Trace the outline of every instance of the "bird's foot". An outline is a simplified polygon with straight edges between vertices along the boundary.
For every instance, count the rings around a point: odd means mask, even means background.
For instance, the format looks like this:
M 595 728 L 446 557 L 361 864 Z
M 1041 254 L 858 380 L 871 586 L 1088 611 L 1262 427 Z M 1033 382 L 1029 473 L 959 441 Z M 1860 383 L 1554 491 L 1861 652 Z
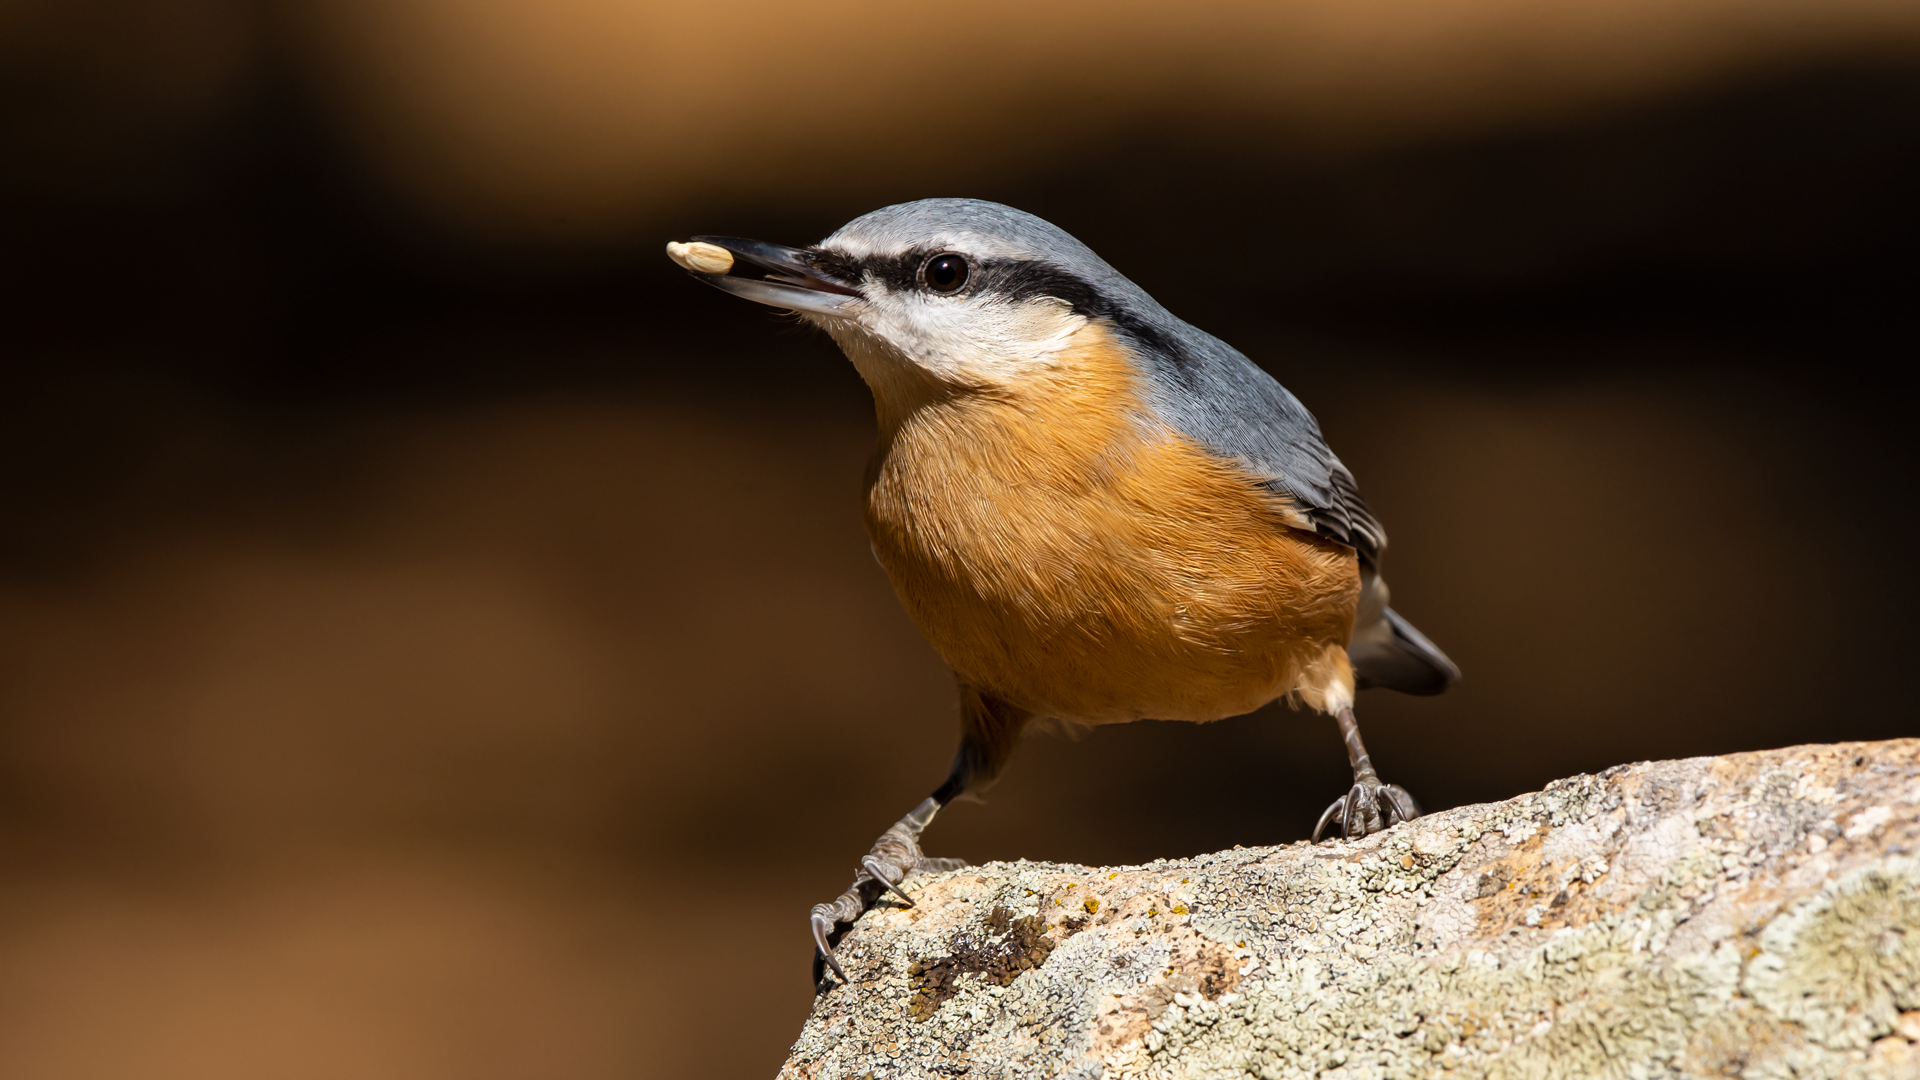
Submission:
M 813 975 L 816 986 L 823 980 L 823 967 L 830 967 L 843 984 L 849 980 L 844 970 L 833 954 L 831 941 L 839 925 L 853 922 L 886 891 L 894 894 L 909 907 L 915 904 L 901 886 L 907 876 L 917 871 L 937 872 L 955 869 L 968 865 L 962 859 L 925 857 L 916 840 L 940 806 L 930 798 L 883 833 L 863 860 L 850 888 L 834 901 L 812 907 L 810 923 L 817 948 Z
M 1329 824 L 1338 822 L 1345 839 L 1358 839 L 1420 816 L 1421 810 L 1413 798 L 1402 786 L 1382 783 L 1369 769 L 1365 775 L 1356 776 L 1354 784 L 1348 792 L 1328 806 L 1321 816 L 1313 833 L 1313 842 L 1318 842 Z

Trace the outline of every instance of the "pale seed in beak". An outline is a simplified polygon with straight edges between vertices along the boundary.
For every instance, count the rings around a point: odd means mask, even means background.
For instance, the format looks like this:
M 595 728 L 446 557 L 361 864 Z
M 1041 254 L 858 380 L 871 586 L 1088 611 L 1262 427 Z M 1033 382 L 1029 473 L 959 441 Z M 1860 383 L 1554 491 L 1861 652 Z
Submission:
M 697 241 L 688 243 L 669 242 L 666 247 L 667 255 L 682 268 L 695 272 L 711 274 L 726 274 L 731 268 L 734 261 L 733 254 L 724 247 Z

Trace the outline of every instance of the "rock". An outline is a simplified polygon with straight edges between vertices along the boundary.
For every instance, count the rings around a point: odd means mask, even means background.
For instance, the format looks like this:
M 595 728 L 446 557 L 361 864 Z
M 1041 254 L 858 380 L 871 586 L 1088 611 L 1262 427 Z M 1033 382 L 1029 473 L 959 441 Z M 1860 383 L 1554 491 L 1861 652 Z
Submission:
M 822 993 L 780 1076 L 813 1080 L 908 1077 L 1249 1077 L 1920 1076 L 1920 891 L 1920 738 L 1638 764 L 1570 778 L 1507 802 L 1443 810 L 1362 841 L 1245 849 L 1116 869 L 1015 861 L 908 879 L 917 908 L 885 902 L 856 923 L 837 950 L 853 982 Z

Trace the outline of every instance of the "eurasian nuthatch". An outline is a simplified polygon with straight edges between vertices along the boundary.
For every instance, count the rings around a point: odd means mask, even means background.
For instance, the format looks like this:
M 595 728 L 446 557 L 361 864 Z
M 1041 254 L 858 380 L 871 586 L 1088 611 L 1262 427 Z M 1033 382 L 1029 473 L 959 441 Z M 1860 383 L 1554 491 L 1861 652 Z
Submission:
M 862 216 L 808 249 L 714 236 L 669 245 L 669 256 L 699 279 L 747 299 L 796 312 L 834 338 L 873 391 L 880 436 L 863 509 L 868 536 L 902 604 L 959 680 L 961 743 L 945 783 L 876 842 L 846 894 L 811 911 L 818 959 L 846 979 L 828 939 L 889 889 L 911 904 L 901 885 L 909 872 L 961 865 L 921 854 L 917 839 L 942 805 L 996 777 L 1027 722 L 1040 716 L 1093 726 L 1148 718 L 1202 722 L 1247 713 L 1279 698 L 1334 716 L 1345 739 L 1355 782 L 1321 817 L 1313 837 L 1337 820 L 1345 837 L 1363 836 L 1420 813 L 1406 790 L 1378 779 L 1351 711 L 1357 688 L 1437 694 L 1459 677 L 1448 658 L 1392 609 L 1378 567 L 1386 536 L 1303 404 L 1237 350 L 1178 319 L 1066 232 L 1034 216 L 987 201 L 938 199 L 893 206 Z

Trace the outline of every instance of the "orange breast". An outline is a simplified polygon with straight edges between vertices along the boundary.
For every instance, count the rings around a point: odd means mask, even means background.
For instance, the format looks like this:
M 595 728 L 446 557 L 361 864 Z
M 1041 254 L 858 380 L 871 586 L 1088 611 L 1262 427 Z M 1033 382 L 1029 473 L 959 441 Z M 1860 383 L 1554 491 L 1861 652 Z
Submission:
M 1149 718 L 1203 721 L 1244 713 L 1283 695 L 1298 694 L 1314 707 L 1352 683 L 1344 652 L 1360 588 L 1352 551 L 1285 525 L 1287 505 L 1247 474 L 1159 422 L 1143 404 L 1128 357 L 1101 323 L 1080 330 L 1058 363 L 1009 387 L 951 395 L 920 405 L 897 424 L 876 465 L 865 512 L 870 538 L 904 606 L 947 663 L 968 682 L 1038 714 L 1093 724 Z

